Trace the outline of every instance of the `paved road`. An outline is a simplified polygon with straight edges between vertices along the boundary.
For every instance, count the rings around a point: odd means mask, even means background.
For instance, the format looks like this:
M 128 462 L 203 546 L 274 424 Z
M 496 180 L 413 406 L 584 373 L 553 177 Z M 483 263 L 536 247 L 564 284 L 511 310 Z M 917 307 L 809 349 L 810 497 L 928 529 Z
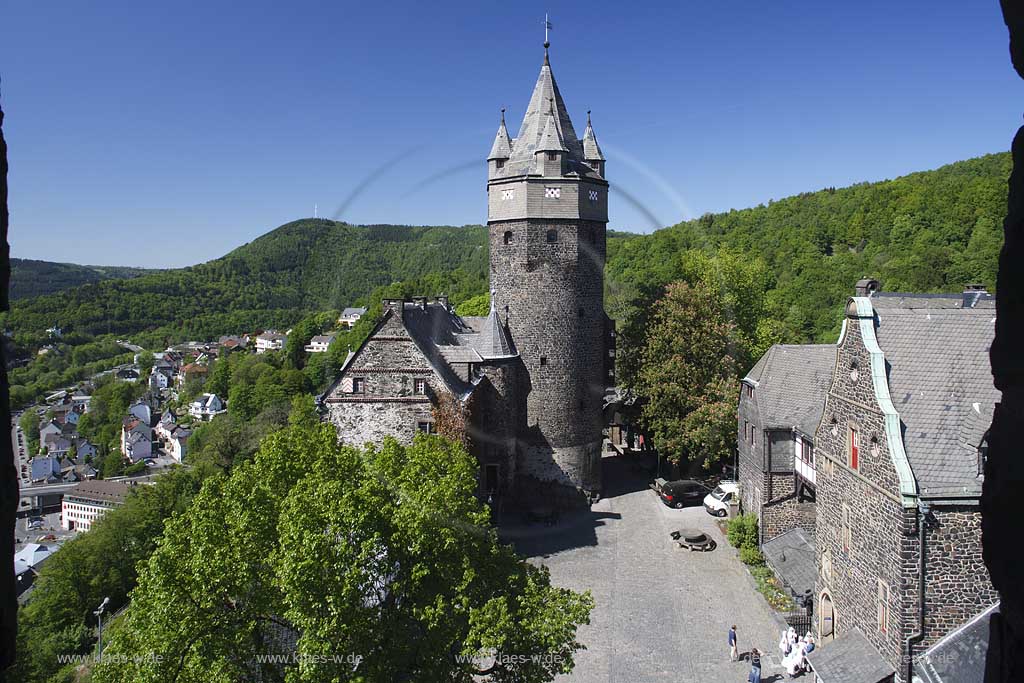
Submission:
M 557 680 L 593 683 L 641 683 L 657 681 L 708 683 L 737 683 L 747 680 L 748 664 L 729 662 L 726 640 L 729 625 L 737 624 L 741 653 L 755 647 L 768 654 L 764 661 L 763 681 L 781 680 L 781 668 L 772 659 L 781 629 L 733 551 L 702 507 L 677 510 L 666 508 L 646 485 L 648 475 L 635 471 L 627 460 L 620 457 L 604 459 L 607 496 L 589 511 L 564 519 L 555 527 L 508 527 L 506 534 L 526 556 L 549 567 L 554 583 L 579 590 L 590 589 L 597 603 L 589 626 L 582 627 L 578 638 L 589 648 L 577 656 L 575 672 Z M 683 526 L 709 531 L 720 545 L 711 553 L 693 553 L 675 547 L 668 533 Z

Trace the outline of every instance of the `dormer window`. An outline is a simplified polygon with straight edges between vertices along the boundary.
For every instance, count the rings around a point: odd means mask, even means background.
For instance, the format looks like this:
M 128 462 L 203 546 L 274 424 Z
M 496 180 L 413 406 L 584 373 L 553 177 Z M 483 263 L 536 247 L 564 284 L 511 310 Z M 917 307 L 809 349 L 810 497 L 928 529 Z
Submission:
M 547 152 L 547 157 L 548 161 L 556 161 L 558 160 L 558 156 L 557 152 Z
M 505 160 L 503 159 L 498 159 L 496 160 L 495 161 L 495 165 L 496 169 L 501 169 L 503 168 L 505 164 Z

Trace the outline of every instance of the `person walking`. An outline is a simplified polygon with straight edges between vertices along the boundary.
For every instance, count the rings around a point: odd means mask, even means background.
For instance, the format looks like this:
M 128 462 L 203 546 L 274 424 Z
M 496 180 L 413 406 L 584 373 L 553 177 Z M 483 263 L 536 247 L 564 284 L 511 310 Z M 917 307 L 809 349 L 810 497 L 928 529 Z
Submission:
M 737 640 L 736 626 L 732 625 L 728 632 L 728 643 L 730 650 L 730 660 L 734 662 L 739 660 Z
M 761 683 L 761 669 L 760 652 L 755 648 L 753 648 L 750 655 L 751 669 L 748 675 L 748 683 Z

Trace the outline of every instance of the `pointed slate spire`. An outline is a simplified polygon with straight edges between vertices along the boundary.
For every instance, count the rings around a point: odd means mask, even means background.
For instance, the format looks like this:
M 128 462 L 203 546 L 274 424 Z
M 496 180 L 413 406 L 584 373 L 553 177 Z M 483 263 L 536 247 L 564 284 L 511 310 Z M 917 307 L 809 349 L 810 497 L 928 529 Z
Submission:
M 485 359 L 511 358 L 519 355 L 508 336 L 506 329 L 500 320 L 495 308 L 495 293 L 492 289 L 491 296 L 490 311 L 481 330 L 477 350 L 481 357 Z
M 569 152 L 563 141 L 562 137 L 556 122 L 556 115 L 554 109 L 554 104 L 552 99 L 550 106 L 547 120 L 538 144 L 536 150 L 537 153 L 544 152 Z
M 512 149 L 511 141 L 506 127 L 504 114 L 506 108 L 501 108 L 501 121 L 493 144 L 487 160 L 506 160 L 511 157 Z
M 507 166 L 509 176 L 519 172 L 526 173 L 531 172 L 534 167 L 536 153 L 552 133 L 547 132 L 549 124 L 555 129 L 561 146 L 551 151 L 563 151 L 568 161 L 583 162 L 583 150 L 567 111 L 566 107 L 555 81 L 550 63 L 545 59 L 517 136 L 512 142 L 512 155 Z
M 584 159 L 587 161 L 606 161 L 598 144 L 592 125 L 590 115 L 591 113 L 588 109 L 587 116 L 587 125 L 583 139 L 583 145 Z

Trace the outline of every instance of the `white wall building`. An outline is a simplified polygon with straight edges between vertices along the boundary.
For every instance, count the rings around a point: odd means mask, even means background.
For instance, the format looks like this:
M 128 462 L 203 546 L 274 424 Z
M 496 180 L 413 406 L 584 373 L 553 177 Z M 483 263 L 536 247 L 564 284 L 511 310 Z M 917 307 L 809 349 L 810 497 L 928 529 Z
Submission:
M 226 409 L 222 400 L 216 394 L 204 394 L 190 404 L 189 412 L 192 417 L 202 420 L 210 420 L 214 416 L 225 411 Z
M 287 335 L 272 331 L 267 331 L 257 336 L 256 343 L 256 353 L 264 353 L 268 351 L 282 350 L 287 339 Z
M 88 531 L 93 523 L 108 511 L 122 504 L 131 488 L 130 484 L 114 481 L 92 480 L 78 484 L 64 495 L 62 503 L 61 525 L 64 530 Z
M 326 352 L 330 344 L 334 341 L 335 337 L 334 333 L 329 335 L 319 335 L 312 337 L 309 344 L 304 347 L 304 350 L 309 353 L 319 353 Z

